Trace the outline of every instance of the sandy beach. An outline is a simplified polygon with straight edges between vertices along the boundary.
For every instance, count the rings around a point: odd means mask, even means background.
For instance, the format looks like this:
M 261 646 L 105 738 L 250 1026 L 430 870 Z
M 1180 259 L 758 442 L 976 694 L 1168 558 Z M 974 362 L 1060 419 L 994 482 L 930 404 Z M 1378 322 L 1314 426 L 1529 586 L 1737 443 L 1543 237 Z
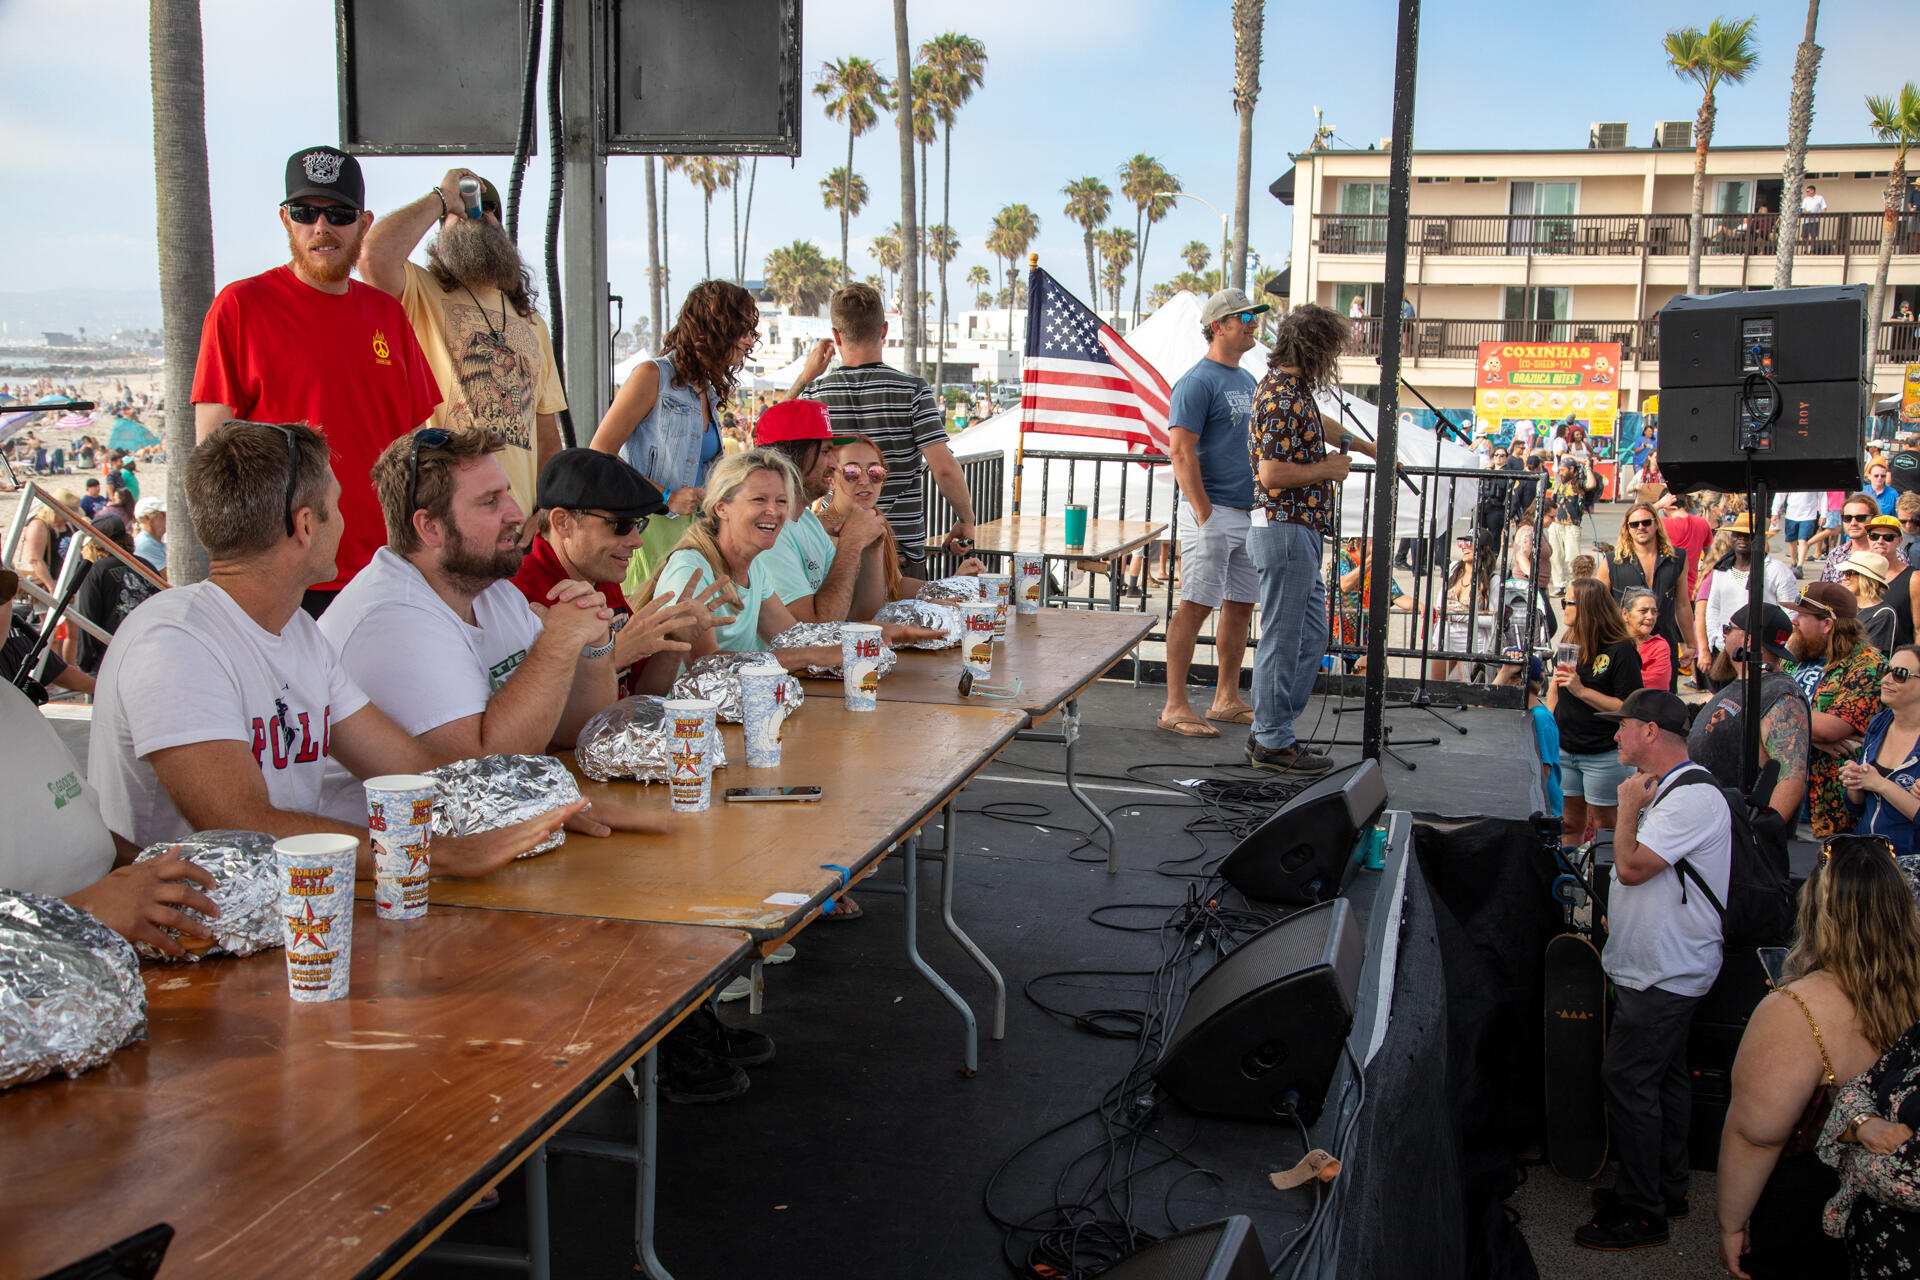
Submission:
M 136 394 L 159 395 L 160 373 L 156 371 L 107 379 L 86 380 L 78 385 L 83 398 L 105 404 L 118 398 L 121 381 Z M 104 443 L 108 428 L 65 430 L 52 427 L 50 417 L 30 427 L 47 447 L 65 449 L 70 456 L 79 437 L 88 433 Z M 161 461 L 140 461 L 135 464 L 142 497 L 151 494 L 164 496 L 167 480 L 167 464 Z M 85 480 L 97 471 L 83 472 L 77 461 L 70 460 L 67 474 L 33 477 L 48 489 L 70 488 L 77 494 L 82 492 Z M 5 529 L 12 521 L 21 501 L 19 493 L 5 489 L 4 473 L 0 473 L 0 529 Z M 163 433 L 164 413 L 150 410 L 140 414 L 140 421 L 157 435 Z M 17 478 L 23 482 L 30 477 L 17 472 Z

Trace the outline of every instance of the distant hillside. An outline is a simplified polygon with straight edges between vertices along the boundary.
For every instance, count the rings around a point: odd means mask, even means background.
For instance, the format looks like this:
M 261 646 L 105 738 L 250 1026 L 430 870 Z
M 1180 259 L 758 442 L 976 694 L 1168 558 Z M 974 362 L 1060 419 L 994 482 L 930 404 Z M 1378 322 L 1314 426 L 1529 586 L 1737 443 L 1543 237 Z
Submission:
M 42 332 L 52 330 L 76 335 L 83 328 L 89 336 L 104 337 L 119 329 L 161 328 L 162 310 L 157 290 L 58 289 L 28 292 L 0 292 L 0 346 L 37 342 Z

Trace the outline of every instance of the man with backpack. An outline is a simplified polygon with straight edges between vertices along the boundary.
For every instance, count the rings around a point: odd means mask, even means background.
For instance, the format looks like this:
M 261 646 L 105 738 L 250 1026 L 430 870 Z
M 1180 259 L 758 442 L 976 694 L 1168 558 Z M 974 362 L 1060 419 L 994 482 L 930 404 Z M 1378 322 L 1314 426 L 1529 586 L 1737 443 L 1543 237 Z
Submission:
M 1732 879 L 1734 817 L 1728 803 L 1702 795 L 1695 785 L 1718 787 L 1711 773 L 1687 756 L 1687 705 L 1666 690 L 1639 689 L 1602 717 L 1615 722 L 1620 761 L 1638 771 L 1620 784 L 1603 966 L 1617 993 L 1602 1068 L 1612 1143 L 1620 1165 L 1614 1189 L 1595 1193 L 1595 1215 L 1574 1233 L 1577 1245 L 1612 1252 L 1667 1243 L 1669 1219 L 1687 1213 L 1691 1085 L 1686 1058 L 1688 1031 L 1694 1008 L 1719 974 L 1723 952 L 1723 912 Z

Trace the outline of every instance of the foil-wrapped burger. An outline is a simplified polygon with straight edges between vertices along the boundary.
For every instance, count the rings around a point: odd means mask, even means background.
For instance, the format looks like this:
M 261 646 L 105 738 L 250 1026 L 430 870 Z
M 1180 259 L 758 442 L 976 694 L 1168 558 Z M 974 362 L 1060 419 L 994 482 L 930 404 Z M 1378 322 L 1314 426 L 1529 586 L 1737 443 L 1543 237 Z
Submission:
M 934 629 L 943 632 L 942 638 L 917 642 L 901 646 L 929 650 L 945 649 L 962 644 L 965 632 L 965 619 L 959 609 L 947 604 L 920 599 L 893 601 L 882 607 L 875 615 L 873 621 L 883 625 L 894 624 Z
M 616 701 L 589 720 L 576 739 L 575 760 L 581 771 L 594 781 L 633 780 L 644 782 L 668 782 L 671 777 L 671 741 L 663 699 L 653 695 L 636 695 Z M 711 747 L 712 767 L 716 770 L 725 767 L 724 741 L 716 731 Z
M 828 646 L 838 651 L 842 641 L 842 624 L 837 622 L 815 623 L 801 623 L 793 625 L 769 641 L 774 650 L 815 646 Z M 897 653 L 883 640 L 875 678 L 886 675 L 897 662 Z M 824 678 L 839 678 L 842 674 L 841 664 L 837 662 L 825 667 L 809 666 L 803 669 L 806 675 Z
M 563 763 L 547 755 L 494 755 L 455 762 L 427 772 L 437 787 L 432 830 L 436 836 L 469 836 L 522 822 L 580 799 L 578 784 Z M 520 857 L 536 856 L 564 844 L 566 831 L 562 828 Z
M 978 576 L 961 575 L 926 582 L 917 593 L 916 598 L 922 601 L 949 604 L 961 604 L 982 599 L 981 580 Z
M 106 1062 L 115 1051 L 146 1035 L 147 1001 L 136 955 L 128 942 L 91 915 L 56 897 L 0 890 L 0 1090 L 59 1072 L 75 1077 Z
M 731 723 L 743 723 L 742 683 L 739 675 L 741 668 L 767 664 L 771 660 L 765 652 L 716 652 L 696 660 L 688 666 L 672 687 L 676 699 L 709 699 L 717 704 L 716 720 Z M 789 673 L 781 680 L 785 687 L 785 704 L 788 716 L 797 711 L 804 701 L 804 685 Z
M 134 861 L 144 863 L 178 847 L 182 859 L 208 871 L 214 877 L 214 887 L 202 891 L 222 913 L 213 920 L 183 906 L 179 910 L 213 930 L 212 942 L 170 930 L 185 949 L 184 961 L 197 961 L 203 953 L 245 956 L 284 944 L 279 914 L 280 889 L 273 837 L 255 831 L 215 830 L 195 833 L 180 840 L 155 844 L 142 851 Z M 178 960 L 149 943 L 135 941 L 134 948 L 143 958 L 166 961 Z

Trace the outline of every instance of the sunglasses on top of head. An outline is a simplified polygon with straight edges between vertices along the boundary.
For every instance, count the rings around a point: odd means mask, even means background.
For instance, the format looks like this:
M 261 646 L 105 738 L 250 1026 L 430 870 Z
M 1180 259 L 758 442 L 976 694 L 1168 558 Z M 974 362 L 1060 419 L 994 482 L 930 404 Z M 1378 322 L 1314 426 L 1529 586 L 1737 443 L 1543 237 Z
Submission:
M 312 225 L 323 217 L 331 226 L 342 227 L 355 223 L 360 215 L 360 211 L 346 206 L 321 206 L 290 202 L 282 205 L 292 222 L 304 225 Z

